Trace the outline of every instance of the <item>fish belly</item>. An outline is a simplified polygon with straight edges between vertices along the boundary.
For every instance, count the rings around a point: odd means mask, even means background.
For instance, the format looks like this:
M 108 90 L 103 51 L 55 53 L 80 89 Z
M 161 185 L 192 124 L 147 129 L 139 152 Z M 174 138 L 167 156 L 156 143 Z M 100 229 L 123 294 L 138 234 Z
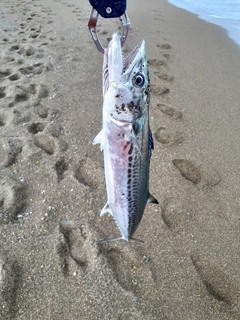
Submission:
M 106 186 L 108 198 L 106 211 L 110 212 L 117 224 L 122 234 L 123 238 L 128 241 L 136 229 L 141 219 L 147 202 L 148 194 L 148 174 L 149 162 L 146 158 L 147 152 L 140 153 L 137 146 L 131 141 L 131 132 L 127 130 L 124 126 L 117 126 L 110 121 L 106 121 L 103 127 L 105 139 L 104 146 L 104 159 Z M 142 145 L 141 141 L 143 137 L 139 137 L 139 141 Z

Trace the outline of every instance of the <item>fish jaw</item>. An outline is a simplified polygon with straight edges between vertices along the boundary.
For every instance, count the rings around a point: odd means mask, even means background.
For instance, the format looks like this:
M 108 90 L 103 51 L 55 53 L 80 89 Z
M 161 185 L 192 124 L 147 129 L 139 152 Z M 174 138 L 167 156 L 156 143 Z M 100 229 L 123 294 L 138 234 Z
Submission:
M 141 60 L 146 60 L 146 55 L 145 40 L 142 40 L 140 44 L 133 49 L 127 57 L 126 59 L 123 58 L 120 37 L 118 33 L 114 33 L 112 38 L 107 49 L 105 49 L 104 56 L 103 75 L 108 73 L 108 80 L 114 87 L 119 86 L 119 82 L 126 83 L 126 77 L 132 70 L 137 63 Z M 104 82 L 104 76 L 103 79 Z
M 123 58 L 121 44 L 120 38 L 118 34 L 114 32 L 111 42 L 110 42 L 108 47 L 105 51 L 104 56 L 105 61 L 108 67 L 108 72 L 109 82 L 114 86 L 119 85 L 119 83 L 123 68 Z
M 146 87 L 148 86 L 148 69 L 145 50 L 145 42 L 143 39 L 140 44 L 133 49 L 126 59 L 123 59 L 120 37 L 117 33 L 114 33 L 112 39 L 104 53 L 103 76 L 103 88 L 104 104 L 103 108 L 108 115 L 110 117 L 118 121 L 133 122 L 136 115 L 136 111 L 139 111 L 139 100 L 141 99 Z M 138 75 L 144 79 L 144 82 L 142 86 L 137 86 L 135 82 Z

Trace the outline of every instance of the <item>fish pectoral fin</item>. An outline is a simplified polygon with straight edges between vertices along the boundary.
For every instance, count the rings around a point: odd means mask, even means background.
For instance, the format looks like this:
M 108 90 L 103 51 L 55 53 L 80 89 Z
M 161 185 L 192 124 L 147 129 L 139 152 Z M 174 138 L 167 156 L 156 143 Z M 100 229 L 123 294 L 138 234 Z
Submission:
M 101 211 L 100 216 L 102 216 L 107 213 L 110 213 L 113 217 L 113 214 L 108 202 L 107 202 L 103 209 Z
M 159 204 L 158 200 L 149 193 L 148 196 L 147 204 L 151 203 L 158 204 Z
M 104 137 L 103 130 L 101 130 L 97 135 L 93 141 L 92 143 L 93 145 L 100 144 L 101 152 L 104 148 Z
M 142 153 L 142 151 L 138 141 L 133 131 L 134 130 L 132 130 L 130 131 L 132 132 L 127 135 L 127 139 L 128 137 L 134 147 L 137 148 L 138 151 L 141 157 L 142 158 L 143 158 Z

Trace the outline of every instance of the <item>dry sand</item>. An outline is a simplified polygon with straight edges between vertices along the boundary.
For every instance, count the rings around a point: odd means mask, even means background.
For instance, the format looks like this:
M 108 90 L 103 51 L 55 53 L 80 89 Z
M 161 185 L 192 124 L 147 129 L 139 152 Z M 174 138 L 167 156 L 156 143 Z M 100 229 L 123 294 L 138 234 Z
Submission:
M 88 32 L 87 25 L 90 8 L 87 0 L 31 0 L 1 0 L 0 49 L 0 238 L 0 319 L 92 319 L 112 319 L 211 320 L 240 319 L 239 303 L 240 273 L 239 237 L 240 191 L 240 124 L 240 48 L 229 39 L 221 28 L 200 20 L 196 16 L 174 7 L 164 1 L 131 0 L 128 4 L 128 12 L 133 26 L 124 50 L 127 54 L 143 37 L 146 41 L 152 87 L 150 116 L 155 145 L 151 165 L 150 191 L 159 201 L 159 206 L 149 205 L 134 237 L 144 240 L 144 244 L 135 241 L 125 242 L 98 243 L 98 239 L 119 236 L 118 230 L 111 218 L 98 216 L 106 200 L 102 155 L 98 147 L 92 145 L 92 141 L 101 128 L 102 83 L 102 55 L 96 49 Z M 101 20 L 99 26 L 101 40 L 108 38 L 119 25 L 118 20 L 111 21 Z

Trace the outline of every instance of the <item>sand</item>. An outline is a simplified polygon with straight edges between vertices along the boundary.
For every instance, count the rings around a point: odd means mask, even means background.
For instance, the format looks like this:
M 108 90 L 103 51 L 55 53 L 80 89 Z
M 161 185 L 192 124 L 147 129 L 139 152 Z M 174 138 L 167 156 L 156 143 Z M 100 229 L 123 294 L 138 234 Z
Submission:
M 111 217 L 105 216 L 100 218 L 99 214 L 106 201 L 106 194 L 103 167 L 103 157 L 98 146 L 93 146 L 92 141 L 101 128 L 102 88 L 102 54 L 96 50 L 87 28 L 90 7 L 88 1 L 64 0 L 53 1 L 41 0 L 2 0 L 0 6 L 0 198 L 0 319 L 112 319 L 211 320 L 240 319 L 239 292 L 240 285 L 239 226 L 240 188 L 239 153 L 240 125 L 240 48 L 229 39 L 223 29 L 198 19 L 195 15 L 174 7 L 163 0 L 150 1 L 136 0 L 129 1 L 128 10 L 132 28 L 124 50 L 126 55 L 143 37 L 146 41 L 152 91 L 150 116 L 155 145 L 151 163 L 150 191 L 159 201 L 159 205 L 148 205 L 135 237 L 144 241 L 98 243 L 98 239 L 119 237 L 119 231 Z M 99 23 L 100 36 L 104 43 L 120 25 L 118 20 L 107 21 L 102 19 Z

